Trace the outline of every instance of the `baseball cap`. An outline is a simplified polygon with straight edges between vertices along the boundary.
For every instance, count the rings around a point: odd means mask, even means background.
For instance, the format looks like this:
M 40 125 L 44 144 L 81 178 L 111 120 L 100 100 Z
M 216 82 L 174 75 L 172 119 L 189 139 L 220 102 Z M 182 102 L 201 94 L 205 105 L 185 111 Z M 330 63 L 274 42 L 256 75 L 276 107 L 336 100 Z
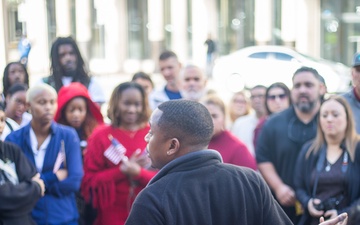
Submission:
M 358 53 L 355 53 L 353 60 L 352 67 L 360 66 L 360 52 L 356 52 Z

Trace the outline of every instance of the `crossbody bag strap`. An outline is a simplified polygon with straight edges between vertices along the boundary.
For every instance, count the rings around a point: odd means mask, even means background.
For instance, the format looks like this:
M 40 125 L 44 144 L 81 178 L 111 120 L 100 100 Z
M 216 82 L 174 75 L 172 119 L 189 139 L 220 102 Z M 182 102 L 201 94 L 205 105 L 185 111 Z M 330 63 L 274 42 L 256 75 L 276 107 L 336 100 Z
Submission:
M 326 145 L 323 145 L 320 151 L 319 159 L 318 160 L 316 166 L 316 175 L 313 189 L 312 193 L 312 197 L 313 199 L 316 195 L 317 186 L 318 186 L 319 175 L 322 170 L 323 169 L 326 157 Z

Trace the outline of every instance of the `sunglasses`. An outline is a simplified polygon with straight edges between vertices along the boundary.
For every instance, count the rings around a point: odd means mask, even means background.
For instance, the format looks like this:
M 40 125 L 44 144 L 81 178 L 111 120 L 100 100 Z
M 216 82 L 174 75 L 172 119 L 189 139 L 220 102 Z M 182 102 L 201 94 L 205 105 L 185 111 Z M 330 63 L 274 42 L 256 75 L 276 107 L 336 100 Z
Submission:
M 278 95 L 271 95 L 267 96 L 267 99 L 271 100 L 275 100 L 276 98 L 283 99 L 288 96 L 285 94 L 280 94 Z

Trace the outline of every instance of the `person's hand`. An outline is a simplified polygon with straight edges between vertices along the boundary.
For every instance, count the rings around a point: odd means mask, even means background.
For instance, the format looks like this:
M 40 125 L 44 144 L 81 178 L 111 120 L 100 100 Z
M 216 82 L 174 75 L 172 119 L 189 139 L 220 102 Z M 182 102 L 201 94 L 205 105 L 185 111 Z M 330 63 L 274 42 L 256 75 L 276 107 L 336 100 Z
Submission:
M 322 211 L 317 210 L 314 205 L 317 205 L 321 203 L 321 200 L 319 199 L 315 199 L 311 198 L 308 202 L 307 206 L 308 208 L 309 214 L 314 217 L 319 217 L 323 215 L 324 213 L 324 211 L 320 210 Z
M 294 191 L 290 186 L 283 184 L 275 190 L 276 197 L 278 201 L 279 201 L 281 205 L 286 206 L 292 206 L 294 205 L 296 200 L 295 196 L 295 192 Z
M 332 219 L 336 217 L 337 216 L 338 216 L 337 210 L 333 209 L 331 210 L 326 211 L 324 215 L 325 217 L 329 217 L 329 219 Z
M 40 174 L 38 173 L 32 177 L 32 181 L 36 182 L 40 187 L 41 191 L 41 196 L 44 196 L 45 192 L 45 186 L 44 181 L 40 178 Z
M 131 177 L 133 177 L 139 175 L 141 170 L 141 166 L 136 162 L 138 157 L 139 153 L 138 151 L 135 151 L 129 159 L 125 156 L 124 157 L 122 160 L 122 162 L 119 167 L 120 171 L 125 174 Z
M 135 153 L 134 154 L 136 153 L 136 161 L 142 168 L 146 168 L 146 169 L 150 167 L 151 165 L 151 161 L 146 152 L 141 153 L 141 149 L 137 149 Z
M 61 181 L 67 178 L 68 174 L 68 173 L 67 169 L 59 169 L 55 174 L 57 177 L 59 181 Z
M 339 215 L 332 219 L 326 221 L 325 222 L 324 217 L 321 217 L 320 219 L 320 224 L 318 225 L 347 225 L 348 217 L 347 213 L 343 213 Z

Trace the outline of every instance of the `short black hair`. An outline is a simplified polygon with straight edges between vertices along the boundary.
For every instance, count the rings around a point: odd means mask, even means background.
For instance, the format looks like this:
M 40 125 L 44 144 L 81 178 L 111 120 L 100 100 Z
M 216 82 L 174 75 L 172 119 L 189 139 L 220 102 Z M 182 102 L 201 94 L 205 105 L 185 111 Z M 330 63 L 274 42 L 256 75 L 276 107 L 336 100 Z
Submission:
M 208 145 L 212 137 L 214 127 L 211 115 L 205 106 L 197 102 L 188 100 L 170 100 L 159 105 L 158 109 L 163 112 L 157 124 L 159 128 L 166 132 L 167 138 L 177 137 L 182 144 L 203 147 Z
M 262 89 L 266 90 L 268 88 L 266 86 L 262 85 L 256 85 L 249 90 L 251 91 L 255 89 Z
M 296 70 L 294 74 L 293 75 L 292 80 L 294 80 L 294 78 L 298 73 L 305 72 L 309 72 L 313 74 L 316 79 L 320 82 L 325 84 L 325 82 L 323 78 L 318 72 L 316 69 L 309 67 L 304 66 Z
M 10 95 L 11 96 L 17 92 L 22 91 L 26 91 L 28 90 L 28 86 L 27 85 L 18 83 L 19 84 L 15 84 L 10 87 L 7 92 L 6 95 Z
M 163 51 L 160 55 L 159 60 L 161 61 L 166 60 L 173 57 L 177 59 L 178 59 L 177 55 L 172 51 L 168 50 Z
M 137 80 L 137 79 L 141 79 L 146 80 L 150 82 L 152 87 L 154 88 L 154 84 L 149 74 L 148 74 L 144 72 L 141 71 L 136 73 L 133 76 L 131 81 L 133 81 L 133 82 Z

